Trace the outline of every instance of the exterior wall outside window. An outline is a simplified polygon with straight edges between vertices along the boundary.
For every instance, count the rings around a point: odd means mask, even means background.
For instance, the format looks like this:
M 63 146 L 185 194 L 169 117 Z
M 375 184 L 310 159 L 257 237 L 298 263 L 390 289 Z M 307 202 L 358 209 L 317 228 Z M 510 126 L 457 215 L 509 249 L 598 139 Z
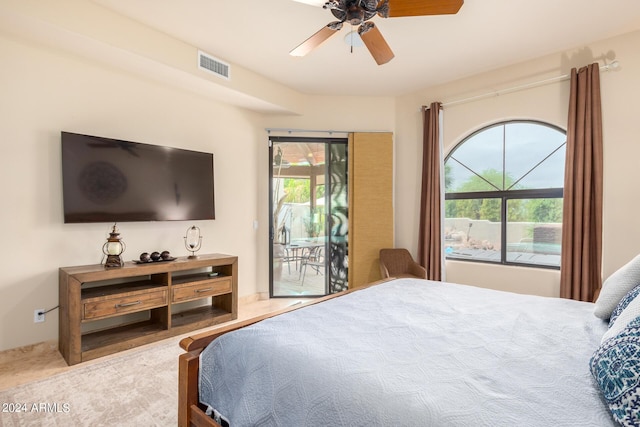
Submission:
M 565 132 L 543 122 L 529 121 L 506 121 L 488 126 L 468 136 L 449 153 L 445 162 L 445 254 L 448 259 L 552 268 L 559 268 L 561 251 L 562 193 L 566 139 Z

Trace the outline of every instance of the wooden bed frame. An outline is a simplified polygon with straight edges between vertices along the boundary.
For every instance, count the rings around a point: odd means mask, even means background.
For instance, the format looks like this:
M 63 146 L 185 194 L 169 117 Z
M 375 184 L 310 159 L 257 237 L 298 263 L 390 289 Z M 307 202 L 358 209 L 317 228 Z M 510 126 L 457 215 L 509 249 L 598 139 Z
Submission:
M 252 318 L 219 327 L 215 329 L 185 338 L 180 341 L 180 346 L 187 352 L 179 356 L 179 376 L 178 423 L 179 427 L 199 426 L 222 427 L 205 413 L 206 408 L 199 404 L 198 376 L 199 372 L 199 355 L 209 343 L 228 332 L 234 331 L 253 324 L 265 319 L 325 301 L 393 279 L 390 278 L 352 289 L 315 299 L 309 302 L 293 305 L 283 309 Z

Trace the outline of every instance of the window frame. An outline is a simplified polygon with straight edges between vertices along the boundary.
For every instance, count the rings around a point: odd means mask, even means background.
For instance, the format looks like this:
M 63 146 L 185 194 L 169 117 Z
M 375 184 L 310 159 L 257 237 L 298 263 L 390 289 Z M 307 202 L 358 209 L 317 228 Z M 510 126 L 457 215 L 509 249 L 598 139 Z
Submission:
M 560 265 L 537 264 L 509 261 L 507 259 L 507 208 L 509 200 L 536 199 L 564 199 L 564 188 L 544 188 L 542 189 L 529 189 L 478 191 L 462 192 L 445 192 L 444 200 L 465 200 L 488 199 L 496 199 L 501 201 L 500 212 L 501 223 L 500 228 L 500 241 L 501 245 L 500 252 L 500 262 L 483 259 L 462 258 L 450 257 L 445 253 L 445 260 L 490 264 L 490 265 L 503 265 L 560 270 Z M 560 127 L 544 122 L 536 120 L 522 120 L 514 119 L 493 123 L 475 131 L 463 138 L 445 157 L 443 165 L 447 162 L 454 153 L 466 142 L 479 133 L 498 126 L 504 126 L 515 123 L 529 123 L 549 127 L 562 133 L 566 136 L 566 131 Z M 527 174 L 536 168 L 560 148 L 566 145 L 566 137 L 565 142 L 531 169 Z M 503 166 L 506 152 L 504 148 L 505 141 L 503 138 Z

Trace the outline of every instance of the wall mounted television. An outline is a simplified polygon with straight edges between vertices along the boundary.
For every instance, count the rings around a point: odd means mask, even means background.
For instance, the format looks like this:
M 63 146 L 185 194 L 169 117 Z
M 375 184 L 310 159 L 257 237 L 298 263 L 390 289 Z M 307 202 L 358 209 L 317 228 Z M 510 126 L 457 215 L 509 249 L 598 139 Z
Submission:
M 214 154 L 67 132 L 61 132 L 63 199 L 65 223 L 207 220 L 215 218 L 214 189 Z

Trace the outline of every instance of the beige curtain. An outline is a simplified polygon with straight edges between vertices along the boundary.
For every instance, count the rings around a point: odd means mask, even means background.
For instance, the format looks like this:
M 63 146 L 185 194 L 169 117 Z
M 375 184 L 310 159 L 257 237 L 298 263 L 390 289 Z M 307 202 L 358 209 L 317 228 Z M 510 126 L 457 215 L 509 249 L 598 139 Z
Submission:
M 440 118 L 441 103 L 436 102 L 427 107 L 423 107 L 423 150 L 422 183 L 420 211 L 420 218 L 418 256 L 418 262 L 427 270 L 427 279 L 434 280 L 442 280 L 443 275 L 442 260 L 441 214 L 442 210 L 441 197 L 441 165 Z
M 560 297 L 584 301 L 592 301 L 595 293 L 601 283 L 603 168 L 603 152 L 599 65 L 596 63 L 571 72 L 571 83 L 568 121 L 564 195 Z

